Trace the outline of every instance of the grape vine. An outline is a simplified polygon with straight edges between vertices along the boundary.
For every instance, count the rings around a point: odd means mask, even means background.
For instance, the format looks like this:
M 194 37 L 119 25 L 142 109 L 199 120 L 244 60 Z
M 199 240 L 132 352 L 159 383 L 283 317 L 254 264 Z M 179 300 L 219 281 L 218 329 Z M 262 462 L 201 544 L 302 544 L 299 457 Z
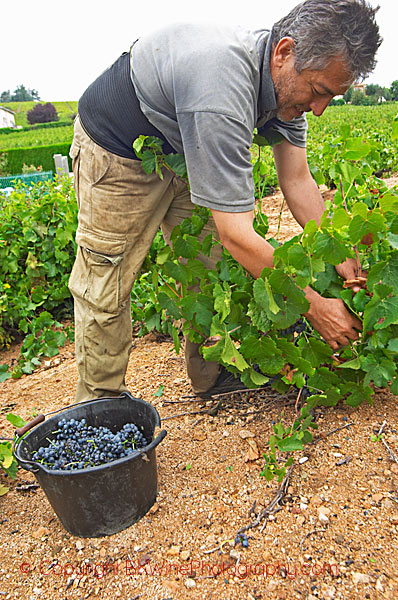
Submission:
M 342 400 L 349 406 L 358 406 L 365 401 L 371 405 L 375 387 L 389 387 L 398 396 L 398 195 L 395 188 L 389 190 L 383 181 L 373 176 L 371 170 L 361 172 L 355 164 L 355 148 L 349 144 L 349 154 L 334 167 L 338 188 L 333 201 L 328 203 L 319 227 L 313 220 L 307 223 L 302 233 L 280 246 L 275 241 L 274 269 L 265 268 L 258 279 L 253 279 L 225 250 L 216 270 L 207 270 L 199 258 L 200 253 L 209 255 L 216 242 L 210 234 L 200 243 L 198 236 L 209 216 L 208 208 L 196 207 L 191 217 L 174 229 L 171 238 L 173 247 L 165 246 L 158 251 L 151 275 L 152 294 L 156 299 L 158 312 L 163 311 L 178 352 L 180 343 L 175 322 L 182 323 L 182 333 L 193 341 L 202 343 L 202 354 L 206 360 L 219 362 L 251 388 L 260 386 L 267 382 L 282 393 L 295 384 L 304 401 L 292 424 L 285 424 L 282 419 L 272 427 L 262 475 L 269 480 L 276 476 L 281 481 L 293 459 L 290 455 L 281 467 L 277 453 L 298 450 L 313 439 L 312 430 L 317 428 L 311 412 L 317 406 L 334 406 Z M 358 340 L 334 352 L 307 321 L 297 329 L 296 324 L 309 308 L 303 290 L 309 284 L 323 296 L 342 298 L 346 305 L 363 323 L 363 332 Z M 160 140 L 141 136 L 134 146 L 147 173 L 170 166 L 170 158 L 162 154 Z M 338 276 L 333 267 L 349 257 L 357 258 L 368 275 L 366 287 L 356 294 Z M 255 227 L 265 235 L 266 217 L 257 209 Z M 363 149 L 358 147 L 358 158 L 363 159 Z M 192 291 L 193 285 L 199 285 L 200 292 Z M 181 158 L 172 158 L 181 166 Z

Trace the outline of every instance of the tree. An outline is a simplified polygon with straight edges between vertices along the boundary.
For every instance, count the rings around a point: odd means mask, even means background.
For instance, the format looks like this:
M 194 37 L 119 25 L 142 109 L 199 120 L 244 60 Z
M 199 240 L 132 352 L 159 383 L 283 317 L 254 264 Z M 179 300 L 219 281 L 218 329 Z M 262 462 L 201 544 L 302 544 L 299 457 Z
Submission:
M 335 98 L 331 100 L 330 105 L 331 106 L 338 106 L 345 105 L 346 103 L 344 99 L 345 98 L 339 98 L 335 99 Z
M 351 86 L 346 92 L 343 97 L 346 103 L 349 103 L 351 100 L 353 92 L 353 87 Z
M 392 96 L 390 88 L 386 87 L 383 87 L 382 90 L 382 96 L 386 101 L 390 101 L 392 100 Z
M 390 89 L 392 100 L 397 101 L 398 99 L 398 80 L 396 80 L 392 82 Z
M 33 101 L 31 100 L 37 101 L 41 100 L 37 91 L 38 90 L 30 89 L 26 88 L 22 83 L 14 91 L 12 95 L 9 90 L 2 92 L 0 97 L 0 101 L 5 102 L 16 102 Z
M 351 103 L 354 105 L 364 105 L 366 102 L 366 97 L 364 93 L 362 91 L 358 90 L 354 90 L 352 93 L 351 99 Z
M 4 102 L 4 103 L 12 101 L 11 100 L 11 95 L 10 90 L 6 90 L 8 91 L 3 91 L 0 96 L 0 102 Z
M 376 96 L 380 97 L 383 93 L 383 89 L 380 85 L 376 84 L 367 84 L 366 87 L 365 92 L 367 96 Z
M 44 104 L 37 104 L 34 108 L 27 112 L 27 119 L 30 124 L 51 122 L 52 121 L 58 121 L 59 119 L 56 109 L 52 103 L 48 103 Z

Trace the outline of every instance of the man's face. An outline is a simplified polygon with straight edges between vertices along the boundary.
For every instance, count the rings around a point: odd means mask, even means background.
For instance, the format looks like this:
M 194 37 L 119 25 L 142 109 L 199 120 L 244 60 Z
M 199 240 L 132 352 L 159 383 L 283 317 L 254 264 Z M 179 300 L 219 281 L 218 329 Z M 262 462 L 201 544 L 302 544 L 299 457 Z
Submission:
M 350 74 L 343 61 L 337 58 L 331 60 L 327 67 L 323 70 L 318 71 L 305 69 L 299 74 L 294 65 L 294 53 L 278 56 L 275 61 L 271 63 L 271 72 L 275 89 L 277 104 L 277 117 L 282 120 L 287 121 L 299 116 L 306 112 L 312 111 L 316 116 L 320 116 L 324 111 L 334 96 L 344 94 L 350 86 L 346 82 L 350 80 Z

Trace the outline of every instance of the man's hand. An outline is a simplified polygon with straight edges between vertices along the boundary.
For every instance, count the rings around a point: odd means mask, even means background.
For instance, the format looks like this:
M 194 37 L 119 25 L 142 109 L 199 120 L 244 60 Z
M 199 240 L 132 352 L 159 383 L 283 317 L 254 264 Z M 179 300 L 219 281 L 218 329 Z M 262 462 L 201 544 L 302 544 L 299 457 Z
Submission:
M 331 347 L 335 351 L 342 345 L 347 345 L 350 340 L 355 340 L 359 338 L 358 331 L 362 331 L 362 325 L 359 319 L 349 313 L 346 308 L 342 300 L 331 298 L 324 298 L 310 288 L 305 288 L 306 296 L 310 304 L 310 309 L 304 316 L 309 319 L 314 327 Z
M 366 286 L 366 280 L 367 272 L 363 271 L 359 271 L 357 261 L 352 258 L 350 258 L 335 267 L 337 272 L 347 283 L 346 287 L 350 287 L 356 294 L 361 288 Z M 351 285 L 350 282 L 354 282 Z

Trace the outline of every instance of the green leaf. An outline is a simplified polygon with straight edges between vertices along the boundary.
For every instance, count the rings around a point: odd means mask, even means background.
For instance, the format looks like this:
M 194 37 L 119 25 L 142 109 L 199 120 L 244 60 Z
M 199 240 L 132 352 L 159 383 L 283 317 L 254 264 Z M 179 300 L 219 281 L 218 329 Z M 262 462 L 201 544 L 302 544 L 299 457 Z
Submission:
M 369 143 L 365 141 L 360 138 L 350 138 L 345 140 L 345 147 L 346 151 L 345 156 L 346 159 L 354 160 L 358 160 L 366 156 L 370 153 L 371 147 Z
M 376 264 L 370 269 L 367 279 L 367 287 L 372 292 L 376 284 L 380 282 L 390 286 L 397 291 L 398 287 L 398 252 L 394 251 L 387 259 Z
M 361 357 L 361 361 L 362 369 L 367 372 L 364 381 L 365 385 L 369 385 L 373 381 L 376 386 L 381 387 L 385 387 L 395 378 L 397 369 L 396 365 L 393 361 L 386 358 L 376 358 L 373 356 L 368 356 L 366 357 Z
M 146 174 L 150 174 L 157 169 L 157 165 L 158 165 L 156 157 L 151 150 L 145 150 L 142 154 L 142 160 L 141 164 L 143 169 Z
M 215 284 L 213 292 L 214 298 L 214 310 L 220 314 L 220 322 L 222 323 L 226 318 L 229 314 L 231 309 L 231 289 L 225 289 L 219 284 Z
M 383 284 L 378 284 L 373 287 L 374 294 L 373 297 L 367 305 L 364 314 L 363 328 L 366 333 L 374 329 L 376 330 L 385 328 L 392 324 L 398 324 L 398 297 L 391 295 L 392 288 Z
M 179 336 L 179 333 L 176 327 L 174 326 L 172 326 L 171 330 L 174 346 L 176 353 L 179 354 L 180 350 L 181 344 Z
M 19 428 L 20 428 L 27 424 L 27 423 L 24 419 L 19 416 L 12 413 L 7 413 L 6 418 L 14 427 Z
M 0 496 L 2 496 L 6 494 L 9 490 L 9 488 L 0 484 Z
M 377 237 L 377 234 L 383 234 L 387 230 L 385 217 L 381 214 L 377 212 L 368 210 L 367 206 L 360 203 L 354 205 L 353 214 L 358 206 L 365 206 L 366 210 L 361 212 L 361 214 L 355 214 L 349 226 L 349 233 L 351 241 L 355 244 L 361 241 L 364 236 L 370 233 Z
M 158 292 L 158 301 L 161 307 L 167 310 L 168 314 L 170 314 L 173 318 L 177 319 L 181 318 L 180 311 L 176 303 L 173 299 L 163 292 Z
M 167 154 L 164 159 L 165 164 L 177 175 L 182 178 L 187 179 L 187 169 L 185 159 L 183 154 Z
M 4 364 L 0 365 L 0 383 L 4 382 L 5 381 L 11 377 L 11 372 L 9 371 L 9 367 L 7 364 Z
M 190 280 L 190 274 L 187 268 L 183 265 L 179 263 L 175 263 L 167 259 L 164 264 L 164 268 L 168 275 L 177 281 L 183 284 L 187 284 Z
M 164 390 L 164 386 L 165 385 L 161 384 L 156 392 L 153 393 L 153 396 L 157 397 L 161 397 L 163 394 Z
M 144 144 L 144 142 L 146 138 L 146 136 L 140 135 L 133 143 L 133 148 L 138 158 L 141 158 L 141 151 Z
M 316 258 L 320 258 L 333 265 L 337 265 L 343 262 L 350 255 L 350 251 L 339 237 L 335 231 L 326 231 L 324 230 L 316 235 L 314 246 L 314 255 Z
M 398 354 L 398 338 L 394 338 L 390 340 L 389 340 L 387 348 L 388 350 Z
M 297 451 L 303 449 L 303 441 L 299 440 L 296 432 L 290 437 L 277 441 L 277 446 L 279 450 L 283 452 Z
M 227 333 L 225 340 L 225 344 L 221 356 L 222 361 L 227 364 L 234 366 L 240 371 L 244 371 L 245 369 L 249 368 L 249 364 L 247 363 L 242 355 L 234 345 L 231 338 Z
M 196 238 L 187 234 L 186 236 L 177 238 L 173 245 L 175 254 L 179 257 L 188 258 L 196 258 L 199 253 L 201 249 L 200 241 Z
M 330 358 L 334 352 L 329 345 L 325 342 L 313 338 L 309 338 L 307 343 L 303 338 L 300 338 L 298 345 L 302 352 L 302 356 L 310 363 L 312 367 L 319 367 L 322 363 L 326 362 L 330 362 Z

